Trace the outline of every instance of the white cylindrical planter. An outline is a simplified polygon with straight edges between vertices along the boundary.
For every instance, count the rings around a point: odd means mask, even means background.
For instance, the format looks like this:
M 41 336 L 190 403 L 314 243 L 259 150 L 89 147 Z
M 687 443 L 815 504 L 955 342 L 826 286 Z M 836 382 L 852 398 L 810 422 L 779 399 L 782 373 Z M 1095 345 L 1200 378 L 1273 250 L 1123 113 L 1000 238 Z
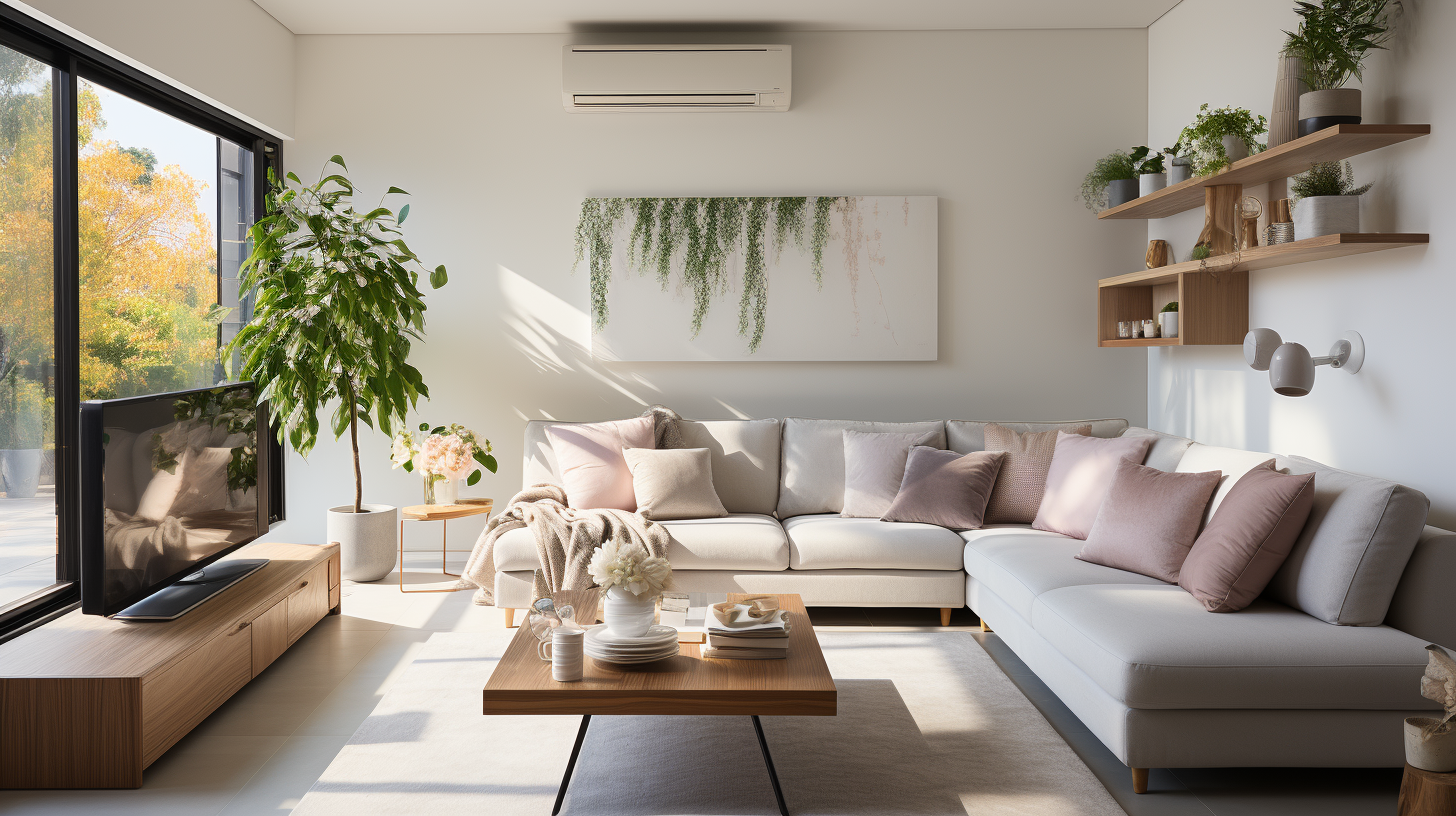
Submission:
M 1191 166 L 1186 164 L 1170 164 L 1168 172 L 1168 185 L 1175 185 L 1188 180 L 1191 176 Z
M 1427 739 L 1423 739 L 1422 732 L 1423 728 L 1438 721 L 1431 718 L 1413 717 L 1404 720 L 1404 735 L 1406 760 L 1412 767 L 1435 773 L 1448 773 L 1456 771 L 1456 725 L 1448 724 L 1445 733 L 1438 733 Z
M 1299 121 L 1298 132 L 1300 136 L 1305 136 L 1331 126 L 1341 124 L 1359 124 L 1361 120 L 1361 90 L 1352 88 L 1340 88 L 1325 90 L 1310 91 L 1300 95 L 1298 109 Z
M 7 497 L 12 498 L 31 498 L 36 495 L 44 453 L 39 449 L 9 449 L 0 451 L 0 475 Z
M 607 591 L 602 607 L 603 620 L 613 635 L 624 638 L 644 637 L 652 625 L 655 612 L 656 596 L 638 596 L 621 587 L 611 587 Z
M 1293 215 L 1295 239 L 1299 240 L 1332 234 L 1360 232 L 1359 196 L 1313 196 L 1296 200 L 1293 204 Z
M 365 504 L 361 513 L 354 513 L 352 504 L 329 508 L 327 516 L 327 541 L 340 543 L 341 553 L 341 574 L 343 578 L 358 582 L 377 581 L 389 575 L 396 565 L 398 541 L 397 537 L 398 511 L 394 506 Z
M 1107 188 L 1108 198 L 1108 207 L 1112 208 L 1121 205 L 1138 197 L 1138 182 L 1136 178 L 1110 181 Z
M 1161 333 L 1164 338 L 1176 338 L 1178 335 L 1178 312 L 1161 312 L 1159 315 Z
M 1225 154 L 1230 162 L 1234 162 L 1247 157 L 1249 154 L 1249 148 L 1246 142 L 1240 137 L 1233 135 L 1224 135 L 1221 139 Z
M 1166 173 L 1145 173 L 1138 176 L 1139 188 L 1139 196 L 1146 196 L 1164 188 L 1167 183 L 1167 177 Z

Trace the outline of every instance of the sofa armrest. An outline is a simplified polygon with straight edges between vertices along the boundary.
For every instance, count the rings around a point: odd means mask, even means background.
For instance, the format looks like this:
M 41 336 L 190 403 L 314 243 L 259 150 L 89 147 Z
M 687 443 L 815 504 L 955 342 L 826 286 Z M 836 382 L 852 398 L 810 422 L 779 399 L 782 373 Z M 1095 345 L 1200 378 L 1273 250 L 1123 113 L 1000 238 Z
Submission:
M 1387 625 L 1446 648 L 1456 650 L 1456 532 L 1426 526 L 1401 578 L 1384 622 Z

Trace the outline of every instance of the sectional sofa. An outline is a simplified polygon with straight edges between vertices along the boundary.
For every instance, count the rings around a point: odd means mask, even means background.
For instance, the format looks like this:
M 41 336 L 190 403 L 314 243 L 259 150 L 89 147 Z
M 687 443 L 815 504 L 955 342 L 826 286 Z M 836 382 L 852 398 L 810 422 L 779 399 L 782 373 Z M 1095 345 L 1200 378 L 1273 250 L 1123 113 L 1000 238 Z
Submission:
M 964 452 L 984 449 L 984 422 L 954 420 L 900 423 L 790 418 L 682 423 L 687 446 L 710 449 L 714 482 L 729 517 L 667 521 L 675 586 L 683 591 L 799 593 L 808 605 L 939 607 L 944 622 L 955 607 L 970 606 L 1132 772 L 1136 791 L 1143 792 L 1150 767 L 1287 766 L 1374 767 L 1403 765 L 1401 718 L 1427 714 L 1436 706 L 1418 694 L 1429 642 L 1456 649 L 1456 534 L 1425 525 L 1428 502 L 1420 492 L 1385 480 L 1344 472 L 1301 458 L 1214 447 L 1140 428 L 1118 419 L 999 424 L 1027 433 L 1089 423 L 1094 436 L 1148 435 L 1155 437 L 1143 464 L 1168 471 L 1225 473 L 1207 515 L 1244 471 L 1271 458 L 1292 473 L 1316 472 L 1316 505 L 1294 551 L 1258 602 L 1238 613 L 1212 614 L 1175 584 L 1074 559 L 1082 541 L 1016 524 L 959 532 L 931 525 L 839 517 L 844 481 L 842 431 L 932 433 L 934 446 Z M 508 532 L 496 544 L 495 603 L 508 609 L 529 606 L 537 555 L 529 530 Z M 560 481 L 544 422 L 527 423 L 524 484 Z

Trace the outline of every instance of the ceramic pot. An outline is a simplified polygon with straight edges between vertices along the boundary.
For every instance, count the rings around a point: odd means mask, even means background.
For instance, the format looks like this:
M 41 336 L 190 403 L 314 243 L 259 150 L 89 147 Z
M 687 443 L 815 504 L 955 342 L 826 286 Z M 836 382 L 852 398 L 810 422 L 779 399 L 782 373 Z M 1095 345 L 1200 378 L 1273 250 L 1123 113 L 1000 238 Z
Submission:
M 1361 120 L 1361 90 L 1352 88 L 1340 88 L 1327 90 L 1310 91 L 1300 95 L 1298 109 L 1299 121 L 1298 134 L 1302 137 L 1337 124 L 1359 124 Z
M 1232 135 L 1224 135 L 1221 139 L 1225 154 L 1231 163 L 1246 158 L 1249 154 L 1249 148 L 1247 143 L 1240 137 Z
M 36 495 L 43 459 L 43 451 L 38 449 L 22 449 L 20 450 L 0 450 L 0 478 L 3 482 L 7 498 L 32 498 Z
M 1438 721 L 1431 718 L 1413 717 L 1404 720 L 1404 739 L 1406 760 L 1412 767 L 1435 773 L 1448 773 L 1456 771 L 1456 725 L 1448 724 L 1446 732 L 1433 735 L 1430 739 L 1422 739 L 1422 728 Z
M 455 480 L 437 476 L 426 475 L 424 479 L 424 504 L 429 505 L 452 505 L 458 503 L 459 482 Z
M 1138 189 L 1139 183 L 1137 179 L 1112 180 L 1107 187 L 1109 208 L 1121 205 L 1138 197 Z
M 1158 315 L 1162 336 L 1166 338 L 1176 338 L 1178 335 L 1178 312 L 1162 312 Z
M 1162 189 L 1167 185 L 1167 177 L 1166 173 L 1150 173 L 1146 174 L 1140 174 L 1138 178 L 1139 186 L 1139 196 L 1145 196 Z
M 358 582 L 370 582 L 379 580 L 389 575 L 396 565 L 398 512 L 396 507 L 386 505 L 364 504 L 362 513 L 354 513 L 352 504 L 329 508 L 327 515 L 327 541 L 341 544 L 341 577 Z
M 610 587 L 602 604 L 603 620 L 611 632 L 618 637 L 630 638 L 643 637 L 652 625 L 655 612 L 656 596 L 638 596 L 621 587 Z
M 1301 240 L 1331 234 L 1360 232 L 1359 196 L 1314 196 L 1296 200 L 1293 213 L 1295 240 Z
M 1191 166 L 1186 164 L 1170 164 L 1168 172 L 1168 185 L 1175 185 L 1188 180 L 1191 176 Z

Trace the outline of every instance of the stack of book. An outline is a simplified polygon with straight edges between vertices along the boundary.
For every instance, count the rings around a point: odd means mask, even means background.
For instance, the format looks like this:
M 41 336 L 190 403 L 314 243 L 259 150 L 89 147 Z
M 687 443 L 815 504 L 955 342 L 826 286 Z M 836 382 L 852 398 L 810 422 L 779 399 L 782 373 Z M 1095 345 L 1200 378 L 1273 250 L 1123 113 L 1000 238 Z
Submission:
M 715 613 L 709 616 L 707 624 L 707 643 L 701 653 L 703 657 L 722 659 L 786 659 L 789 639 L 789 621 L 785 612 L 778 608 L 768 615 L 749 616 L 750 605 L 741 604 L 726 616 Z

